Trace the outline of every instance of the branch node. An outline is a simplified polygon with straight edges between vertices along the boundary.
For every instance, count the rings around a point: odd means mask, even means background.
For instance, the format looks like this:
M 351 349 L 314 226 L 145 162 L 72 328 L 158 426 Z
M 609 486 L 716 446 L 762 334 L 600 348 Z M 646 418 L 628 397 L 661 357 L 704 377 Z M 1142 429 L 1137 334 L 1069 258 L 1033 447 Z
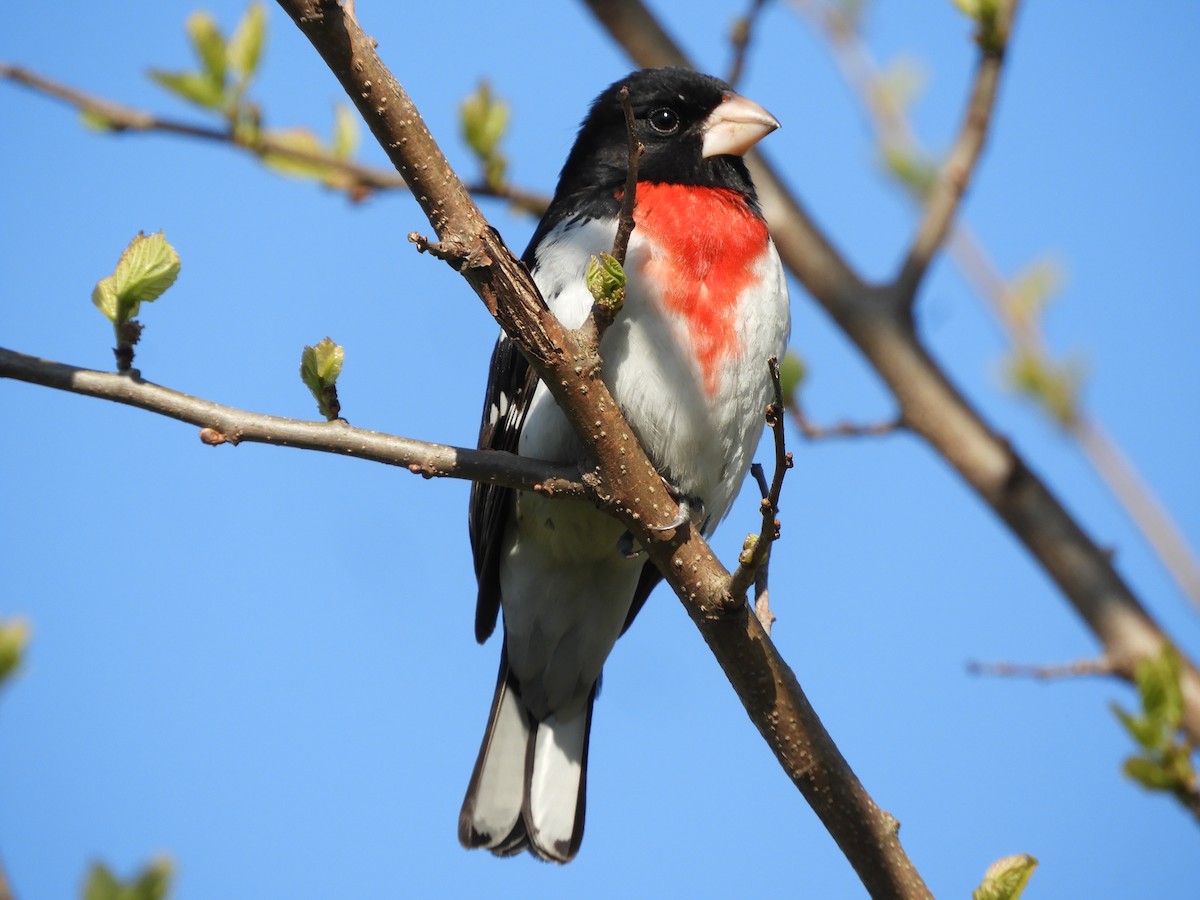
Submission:
M 238 442 L 238 438 L 234 435 L 229 435 L 211 427 L 205 427 L 200 430 L 199 435 L 201 442 L 209 446 L 217 446 L 227 443 L 236 446 Z
M 478 248 L 474 245 L 470 248 L 465 247 L 461 242 L 455 241 L 434 242 L 418 232 L 414 231 L 409 233 L 408 240 L 415 245 L 419 253 L 427 253 L 447 263 L 457 271 L 461 271 L 464 266 L 475 266 L 474 260 L 478 259 Z

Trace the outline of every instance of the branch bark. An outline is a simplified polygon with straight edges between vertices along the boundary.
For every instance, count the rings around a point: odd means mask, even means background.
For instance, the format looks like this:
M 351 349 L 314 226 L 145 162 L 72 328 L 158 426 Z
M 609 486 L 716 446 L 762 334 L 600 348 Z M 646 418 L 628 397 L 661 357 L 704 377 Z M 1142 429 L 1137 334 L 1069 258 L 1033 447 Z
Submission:
M 648 529 L 649 523 L 674 519 L 677 508 L 600 378 L 598 349 L 565 330 L 546 308 L 526 270 L 512 257 L 453 173 L 408 96 L 375 54 L 374 44 L 341 6 L 332 0 L 278 0 L 331 68 L 412 190 L 438 236 L 442 250 L 458 250 L 453 262 L 508 334 L 517 341 L 594 456 L 597 468 L 586 477 L 597 497 L 629 528 L 682 600 L 767 743 L 843 849 L 874 896 L 927 897 L 929 892 L 898 843 L 896 821 L 872 802 L 827 734 L 796 680 L 742 597 L 732 597 L 728 590 L 730 576 L 695 530 L 685 527 L 661 534 Z
M 8 378 L 128 405 L 201 427 L 201 441 L 211 444 L 254 442 L 343 455 L 401 467 L 427 478 L 445 477 L 482 481 L 558 497 L 590 497 L 575 468 L 495 451 L 480 451 L 420 441 L 357 428 L 340 419 L 329 422 L 306 421 L 248 412 L 187 395 L 143 380 L 136 369 L 127 374 L 106 373 L 58 363 L 0 348 L 0 378 Z
M 902 421 L 955 469 L 1028 549 L 1100 642 L 1117 675 L 1131 683 L 1138 660 L 1158 653 L 1168 638 L 1118 574 L 1109 555 L 1092 540 L 1008 442 L 989 427 L 955 387 L 918 338 L 911 315 L 911 301 L 921 281 L 876 286 L 864 284 L 758 154 L 752 152 L 748 159 L 776 245 L 784 262 L 859 349 L 894 394 Z M 640 0 L 584 0 L 596 16 L 639 66 L 691 65 Z M 1185 706 L 1184 729 L 1192 742 L 1200 744 L 1200 671 L 1184 656 L 1182 679 Z M 984 51 L 975 79 L 990 82 L 995 64 Z M 1008 35 L 1017 4 L 1011 3 L 997 29 Z M 989 91 L 986 85 L 971 92 L 973 96 Z

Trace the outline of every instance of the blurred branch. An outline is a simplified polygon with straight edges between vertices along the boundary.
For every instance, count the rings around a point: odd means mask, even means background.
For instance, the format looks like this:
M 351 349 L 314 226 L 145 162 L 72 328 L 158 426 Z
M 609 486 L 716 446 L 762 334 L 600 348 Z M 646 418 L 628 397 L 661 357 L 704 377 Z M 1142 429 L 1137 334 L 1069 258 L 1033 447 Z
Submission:
M 0 860 L 0 900 L 14 900 L 14 896 L 6 875 L 2 860 Z
M 968 664 L 967 668 L 970 674 L 1013 677 L 1031 677 L 1043 680 L 1055 680 L 1065 678 L 1099 675 L 1108 676 L 1115 674 L 1114 667 L 1110 661 L 1104 658 L 1075 661 L 1071 663 L 1055 665 L 1036 665 L 999 662 L 987 662 L 973 661 Z
M 753 31 L 758 19 L 766 4 L 766 0 L 751 0 L 750 8 L 746 14 L 735 20 L 731 27 L 730 40 L 734 55 L 730 68 L 725 80 L 735 88 L 740 80 L 744 71 L 746 59 L 753 35 Z
M 1120 677 L 1133 681 L 1137 661 L 1158 653 L 1166 637 L 1115 569 L 1108 554 L 1092 540 L 1009 443 L 986 424 L 928 352 L 916 333 L 909 301 L 918 284 L 866 285 L 834 248 L 761 156 L 752 151 L 747 160 L 761 197 L 766 217 L 782 260 L 859 349 L 893 393 L 906 426 L 921 437 L 976 491 L 1034 556 L 1097 637 Z M 594 15 L 639 66 L 691 65 L 641 0 L 585 0 Z M 1183 664 L 1184 729 L 1194 742 L 1200 742 L 1200 674 L 1189 660 Z M 1002 4 L 1001 21 L 992 23 L 992 34 L 1009 35 L 1017 3 Z M 991 70 L 994 54 L 985 48 L 978 69 Z
M 566 331 L 546 307 L 526 269 L 511 255 L 453 173 L 410 98 L 376 54 L 374 43 L 335 0 L 278 0 L 327 63 L 399 171 L 410 179 L 414 194 L 436 232 L 442 253 L 458 253 L 448 261 L 465 277 L 550 390 L 597 466 L 586 479 L 606 508 L 628 528 L 681 599 L 776 758 L 820 815 L 874 894 L 894 896 L 928 896 L 928 891 L 898 844 L 895 820 L 878 808 L 863 789 L 820 722 L 794 676 L 743 600 L 727 593 L 729 575 L 695 528 L 683 527 L 656 533 L 650 523 L 677 518 L 678 505 L 663 496 L 661 478 L 633 436 L 600 376 L 598 347 L 582 341 L 578 332 Z
M 980 57 L 975 73 L 970 96 L 956 139 L 940 168 L 935 182 L 925 201 L 920 223 L 907 256 L 896 279 L 896 289 L 911 304 L 933 256 L 945 242 L 976 168 L 989 133 L 1004 57 L 1008 27 L 1006 22 L 1004 40 L 979 40 Z M 1009 22 L 1014 14 L 1017 0 L 1009 0 Z
M 285 142 L 272 139 L 269 134 L 245 135 L 228 128 L 205 125 L 163 117 L 92 95 L 19 66 L 0 61 L 0 77 L 45 95 L 52 96 L 103 123 L 106 129 L 115 133 L 163 133 L 214 142 L 245 151 L 257 157 L 270 155 L 326 169 L 344 177 L 346 193 L 353 199 L 360 199 L 367 193 L 409 189 L 406 181 L 394 171 L 370 166 L 327 153 L 304 149 Z M 532 215 L 540 216 L 550 202 L 546 196 L 507 184 L 493 185 L 484 180 L 469 185 L 469 190 L 476 195 L 503 200 Z
M 314 422 L 252 413 L 203 400 L 143 380 L 135 370 L 128 374 L 105 373 L 62 364 L 0 348 L 0 376 L 128 405 L 201 427 L 201 439 L 209 445 L 246 442 L 271 444 L 349 456 L 400 467 L 425 477 L 445 477 L 483 481 L 558 497 L 590 496 L 574 467 L 530 459 L 502 452 L 457 448 L 356 428 L 341 420 Z
M 1200 561 L 1171 515 L 1102 424 L 1080 407 L 1078 397 L 1067 415 L 1056 416 L 1056 421 L 1071 435 L 1188 598 L 1200 606 Z M 860 103 L 884 148 L 902 148 L 907 155 L 919 154 L 919 142 L 900 104 L 886 101 L 881 70 L 869 53 L 854 23 L 837 8 L 814 0 L 792 0 L 793 4 L 825 39 L 841 72 Z M 947 241 L 948 254 L 1001 327 L 1016 353 L 1043 371 L 1054 366 L 1036 315 L 1023 314 L 1012 300 L 1012 290 L 969 226 L 961 221 L 953 225 Z M 957 143 L 942 169 L 948 172 L 959 153 Z M 911 256 L 904 269 L 916 274 L 918 263 Z M 932 202 L 926 207 L 925 220 L 931 218 Z M 964 122 L 964 130 L 971 125 L 970 116 Z
M 898 418 L 892 420 L 866 424 L 847 422 L 839 422 L 829 426 L 815 425 L 803 410 L 798 400 L 794 398 L 792 402 L 787 408 L 800 434 L 807 440 L 822 440 L 832 438 L 881 436 L 893 434 L 905 428 L 903 420 Z

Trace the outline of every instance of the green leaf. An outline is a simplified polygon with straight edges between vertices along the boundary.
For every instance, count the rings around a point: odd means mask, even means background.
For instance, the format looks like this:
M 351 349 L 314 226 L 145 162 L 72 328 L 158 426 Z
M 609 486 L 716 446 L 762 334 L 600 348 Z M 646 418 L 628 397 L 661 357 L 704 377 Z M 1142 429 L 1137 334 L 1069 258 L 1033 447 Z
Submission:
M 1162 651 L 1157 656 L 1146 658 L 1139 662 L 1135 672 L 1135 681 L 1138 687 L 1147 719 L 1160 723 L 1164 733 L 1169 736 L 1174 734 L 1182 724 L 1183 704 L 1181 681 L 1181 662 L 1178 652 L 1169 644 L 1164 644 Z
M 141 302 L 151 302 L 159 298 L 176 280 L 181 268 L 180 257 L 161 231 L 147 236 L 139 232 L 122 254 L 113 275 L 118 302 L 118 310 L 126 308 L 130 311 L 122 319 L 137 316 Z
M 23 620 L 18 618 L 0 622 L 0 685 L 15 672 L 20 666 L 29 635 L 29 625 Z
M 329 166 L 315 160 L 299 159 L 287 153 L 265 150 L 260 154 L 264 164 L 278 171 L 288 175 L 319 180 L 323 180 L 329 172 Z M 265 132 L 262 137 L 264 141 L 284 150 L 290 150 L 311 156 L 324 156 L 326 151 L 317 136 L 308 129 L 298 127 L 289 129 Z
M 1127 712 L 1115 703 L 1110 703 L 1110 708 L 1136 742 L 1143 748 L 1147 750 L 1153 750 L 1159 747 L 1162 741 L 1162 735 L 1155 723 L 1144 718 Z
M 981 883 L 972 894 L 973 900 L 1015 900 L 1020 897 L 1029 881 L 1032 874 L 1038 863 L 1035 858 L 1027 854 L 1019 854 L 999 859 L 988 868 Z
M 585 277 L 587 286 L 596 303 L 611 315 L 615 315 L 623 306 L 627 278 L 621 263 L 611 254 L 601 252 L 598 256 L 594 255 L 590 258 Z
M 153 69 L 149 73 L 151 78 L 165 88 L 188 101 L 208 109 L 222 109 L 225 104 L 225 86 L 223 81 L 216 81 L 210 75 L 199 72 L 171 72 Z
M 355 114 L 345 104 L 339 103 L 335 107 L 333 132 L 331 146 L 331 153 L 336 159 L 343 160 L 350 158 L 357 148 L 359 141 L 358 120 Z
M 1014 352 L 1007 365 L 1009 383 L 1018 392 L 1037 402 L 1059 425 L 1069 428 L 1077 422 L 1079 415 L 1079 394 L 1084 378 L 1082 367 L 1077 363 L 1058 364 L 1030 350 L 1020 349 Z
M 899 57 L 893 61 L 884 69 L 876 80 L 872 88 L 875 100 L 893 116 L 906 116 L 911 106 L 923 91 L 928 81 L 928 74 L 920 61 L 909 57 Z
M 1142 757 L 1128 757 L 1123 764 L 1123 770 L 1126 775 L 1147 789 L 1167 791 L 1175 788 L 1177 781 L 1174 775 L 1153 759 Z
M 803 359 L 794 350 L 789 350 L 780 362 L 780 379 L 785 406 L 790 406 L 794 401 L 796 393 L 807 376 L 807 366 Z
M 80 114 L 80 118 L 84 126 L 91 130 L 99 132 L 110 132 L 118 130 L 118 126 L 113 121 L 96 110 L 83 110 Z
M 214 83 L 223 86 L 225 78 L 226 64 L 226 43 L 214 19 L 208 12 L 197 11 L 188 16 L 185 26 L 195 53 L 202 66 L 204 74 Z
M 226 57 L 230 66 L 243 82 L 248 81 L 256 71 L 260 61 L 266 33 L 266 9 L 261 3 L 256 2 L 249 5 L 229 41 L 226 50 Z
M 103 314 L 115 325 L 118 321 L 118 300 L 115 285 L 115 277 L 110 275 L 100 280 L 96 285 L 92 293 L 92 301 Z
M 314 346 L 306 346 L 302 354 L 300 369 L 301 378 L 316 399 L 320 413 L 329 420 L 336 419 L 341 411 L 336 392 L 336 382 L 341 372 L 344 360 L 344 348 L 327 337 Z
M 83 900 L 164 900 L 168 894 L 173 870 L 173 863 L 167 857 L 159 857 L 150 863 L 131 879 L 122 882 L 102 863 L 94 863 L 91 867 L 84 886 Z
M 464 139 L 483 165 L 486 181 L 495 187 L 503 183 L 507 162 L 497 149 L 508 127 L 510 107 L 505 101 L 493 95 L 488 82 L 481 82 L 477 90 L 459 105 L 460 126 Z
M 888 172 L 915 197 L 922 200 L 929 195 L 938 177 L 938 167 L 936 161 L 914 148 L 892 142 L 885 144 L 882 148 L 883 163 Z
M 1040 259 L 1028 266 L 1007 284 L 1004 294 L 1004 300 L 1006 307 L 1019 324 L 1031 324 L 1038 318 L 1061 288 L 1065 279 L 1061 264 L 1051 259 Z

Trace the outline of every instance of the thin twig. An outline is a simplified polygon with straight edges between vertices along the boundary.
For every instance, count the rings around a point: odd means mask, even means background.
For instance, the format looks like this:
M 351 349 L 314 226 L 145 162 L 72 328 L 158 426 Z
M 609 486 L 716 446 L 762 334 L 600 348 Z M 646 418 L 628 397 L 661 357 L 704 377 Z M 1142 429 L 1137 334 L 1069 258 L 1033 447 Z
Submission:
M 756 570 L 754 580 L 754 602 L 753 607 L 755 615 L 762 625 L 765 632 L 769 635 L 776 618 L 770 608 L 769 601 L 769 569 L 770 559 L 769 555 Z M 760 489 L 761 496 L 764 502 L 769 502 L 771 488 L 766 479 L 763 468 L 760 463 L 753 463 L 751 467 L 751 474 Z
M 746 61 L 753 34 L 753 30 L 758 18 L 766 4 L 766 0 L 751 0 L 751 6 L 747 13 L 734 21 L 730 33 L 730 41 L 734 55 L 726 80 L 732 87 L 736 87 L 743 75 Z
M 253 413 L 203 400 L 143 380 L 135 370 L 128 374 L 114 374 L 75 367 L 0 348 L 0 378 L 8 378 L 128 405 L 201 427 L 201 440 L 208 445 L 247 442 L 269 444 L 343 455 L 405 468 L 424 477 L 445 477 L 481 481 L 558 497 L 590 496 L 573 467 L 530 459 L 498 451 L 481 451 L 425 442 L 353 427 L 344 421 L 314 422 Z
M 989 133 L 998 90 L 1008 34 L 1020 0 L 1008 0 L 1004 21 L 995 26 L 1001 33 L 997 38 L 979 39 L 980 52 L 970 97 L 955 141 L 942 163 L 935 184 L 926 200 L 921 220 L 909 251 L 895 282 L 899 294 L 909 306 L 914 302 L 917 290 L 934 255 L 944 244 L 978 164 Z
M 623 86 L 618 93 L 625 118 L 628 138 L 628 170 L 618 220 L 618 226 L 612 249 L 612 256 L 623 266 L 625 261 L 629 242 L 635 225 L 634 214 L 639 165 L 644 148 L 643 144 L 638 140 L 636 122 L 627 85 Z
M 227 128 L 198 124 L 164 117 L 95 96 L 21 67 L 0 62 L 0 77 L 60 100 L 102 121 L 113 133 L 164 133 L 218 143 L 250 153 L 258 157 L 274 156 L 325 169 L 342 177 L 344 184 L 340 186 L 352 199 L 362 200 L 367 193 L 410 189 L 407 182 L 393 170 L 370 166 L 322 152 L 295 147 L 274 139 L 267 133 L 250 139 Z M 473 194 L 506 201 L 522 211 L 537 216 L 544 214 L 550 199 L 542 194 L 506 184 L 494 185 L 481 181 L 467 186 Z
M 873 437 L 893 434 L 906 428 L 902 417 L 887 421 L 872 423 L 854 423 L 845 421 L 826 426 L 815 425 L 807 416 L 797 399 L 793 398 L 792 402 L 788 405 L 787 410 L 801 435 L 806 439 L 812 441 L 834 438 Z
M 1081 660 L 1067 664 L 1047 665 L 1016 664 L 1012 663 L 971 661 L 967 666 L 968 673 L 978 675 L 1017 677 L 1030 677 L 1043 680 L 1054 680 L 1066 678 L 1098 675 L 1109 676 L 1116 674 L 1115 666 L 1106 657 L 1092 660 Z
M 768 362 L 774 393 L 773 399 L 766 407 L 765 420 L 773 435 L 775 454 L 775 464 L 772 482 L 767 486 L 762 468 L 757 464 L 751 468 L 762 492 L 761 511 L 763 521 L 760 533 L 754 541 L 748 541 L 739 558 L 739 566 L 730 578 L 729 593 L 733 598 L 741 597 L 755 581 L 758 570 L 768 566 L 772 544 L 779 538 L 780 523 L 777 517 L 782 486 L 787 470 L 792 467 L 792 454 L 786 450 L 783 392 L 777 357 L 771 357 Z

